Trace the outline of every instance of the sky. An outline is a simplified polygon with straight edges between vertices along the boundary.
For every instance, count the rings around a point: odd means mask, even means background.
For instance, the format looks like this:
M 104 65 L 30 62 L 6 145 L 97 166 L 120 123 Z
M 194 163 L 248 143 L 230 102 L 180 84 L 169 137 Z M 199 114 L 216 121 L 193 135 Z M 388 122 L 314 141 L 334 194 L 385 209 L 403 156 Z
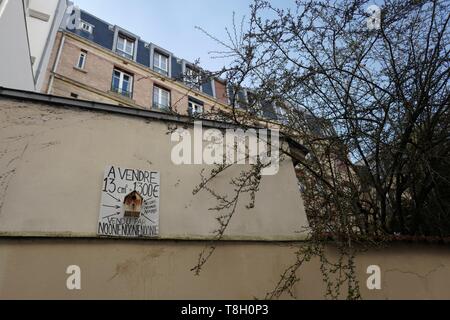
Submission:
M 153 43 L 171 52 L 176 56 L 194 62 L 200 58 L 200 64 L 204 69 L 212 71 L 220 70 L 227 61 L 222 59 L 212 59 L 209 52 L 222 49 L 219 45 L 194 26 L 199 26 L 220 39 L 226 39 L 225 27 L 232 27 L 233 11 L 236 15 L 236 21 L 240 22 L 243 16 L 249 17 L 249 6 L 253 0 L 126 0 L 73 0 L 80 8 L 111 24 L 119 26 L 141 37 L 144 41 Z

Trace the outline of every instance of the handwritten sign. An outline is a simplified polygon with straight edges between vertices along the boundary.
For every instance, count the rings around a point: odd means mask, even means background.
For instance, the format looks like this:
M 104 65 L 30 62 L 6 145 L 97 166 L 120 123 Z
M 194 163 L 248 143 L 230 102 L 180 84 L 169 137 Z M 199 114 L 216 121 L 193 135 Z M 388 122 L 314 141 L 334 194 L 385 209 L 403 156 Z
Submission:
M 159 210 L 160 188 L 160 176 L 159 172 L 150 171 L 108 166 L 105 171 L 102 187 L 101 205 L 98 226 L 98 235 L 112 237 L 135 238 L 153 238 L 159 236 Z

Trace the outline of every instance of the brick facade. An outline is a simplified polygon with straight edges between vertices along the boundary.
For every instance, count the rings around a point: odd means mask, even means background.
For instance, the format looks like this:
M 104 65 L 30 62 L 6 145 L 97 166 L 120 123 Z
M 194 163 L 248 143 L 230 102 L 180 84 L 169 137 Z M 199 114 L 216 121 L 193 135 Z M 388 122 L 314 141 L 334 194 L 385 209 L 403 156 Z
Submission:
M 115 54 L 88 42 L 74 35 L 65 33 L 65 39 L 51 89 L 49 93 L 56 95 L 110 103 L 126 106 L 147 109 L 151 109 L 153 102 L 153 86 L 157 85 L 171 91 L 171 108 L 181 114 L 187 114 L 188 108 L 188 97 L 191 96 L 204 102 L 206 112 L 210 110 L 212 106 L 226 107 L 227 102 L 225 85 L 221 82 L 215 80 L 216 99 L 199 92 L 190 90 L 182 84 L 171 79 L 160 76 L 151 70 L 132 61 L 126 60 Z M 133 75 L 133 93 L 131 99 L 111 91 L 112 75 L 115 68 L 119 69 Z M 50 78 L 52 77 L 52 71 L 60 46 L 63 33 L 59 32 L 57 36 L 47 72 L 46 83 L 43 90 L 47 92 Z M 88 52 L 84 68 L 81 70 L 76 67 L 81 51 Z

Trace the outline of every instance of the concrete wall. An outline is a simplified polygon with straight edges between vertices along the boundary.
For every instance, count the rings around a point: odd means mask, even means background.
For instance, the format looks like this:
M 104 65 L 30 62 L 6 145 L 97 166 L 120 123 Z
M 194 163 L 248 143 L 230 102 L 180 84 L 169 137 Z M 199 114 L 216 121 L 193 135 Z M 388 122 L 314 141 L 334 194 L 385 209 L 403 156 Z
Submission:
M 0 4 L 0 41 L 2 49 L 0 51 L 0 86 L 29 91 L 35 91 L 34 78 L 31 63 L 26 24 L 24 5 L 22 0 L 2 0 Z

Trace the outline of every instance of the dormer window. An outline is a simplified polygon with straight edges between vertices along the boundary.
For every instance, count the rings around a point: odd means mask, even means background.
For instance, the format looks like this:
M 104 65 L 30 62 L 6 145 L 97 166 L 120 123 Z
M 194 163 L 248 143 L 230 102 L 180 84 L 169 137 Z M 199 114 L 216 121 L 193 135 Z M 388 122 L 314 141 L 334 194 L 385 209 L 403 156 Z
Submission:
M 228 87 L 227 85 L 228 98 L 228 102 L 230 106 L 232 106 L 237 109 L 242 109 L 248 104 L 247 100 L 247 96 L 245 90 L 241 88 L 237 88 L 233 86 L 229 85 Z
M 185 83 L 189 86 L 196 89 L 200 90 L 201 86 L 201 78 L 199 70 L 193 68 L 188 66 L 186 66 L 185 77 Z
M 153 61 L 153 67 L 155 71 L 166 76 L 168 76 L 169 70 L 169 57 L 157 51 L 154 52 Z
M 288 121 L 288 113 L 285 107 L 286 106 L 284 106 L 277 104 L 275 106 L 275 110 L 278 120 L 282 123 L 286 124 Z
M 84 21 L 81 21 L 81 28 L 82 30 L 91 34 L 93 33 L 93 29 L 94 29 L 93 25 L 90 24 Z
M 153 44 L 149 44 L 148 46 L 150 50 L 150 63 L 151 69 L 160 74 L 167 77 L 172 77 L 172 57 L 173 57 L 172 53 L 164 49 Z
M 262 106 L 256 94 L 252 92 L 247 90 L 246 94 L 247 98 L 248 110 L 249 111 L 259 116 L 263 116 L 263 113 Z
M 125 36 L 123 34 L 119 34 L 118 36 L 117 43 L 117 52 L 127 58 L 132 59 L 134 58 L 135 42 L 135 40 Z

